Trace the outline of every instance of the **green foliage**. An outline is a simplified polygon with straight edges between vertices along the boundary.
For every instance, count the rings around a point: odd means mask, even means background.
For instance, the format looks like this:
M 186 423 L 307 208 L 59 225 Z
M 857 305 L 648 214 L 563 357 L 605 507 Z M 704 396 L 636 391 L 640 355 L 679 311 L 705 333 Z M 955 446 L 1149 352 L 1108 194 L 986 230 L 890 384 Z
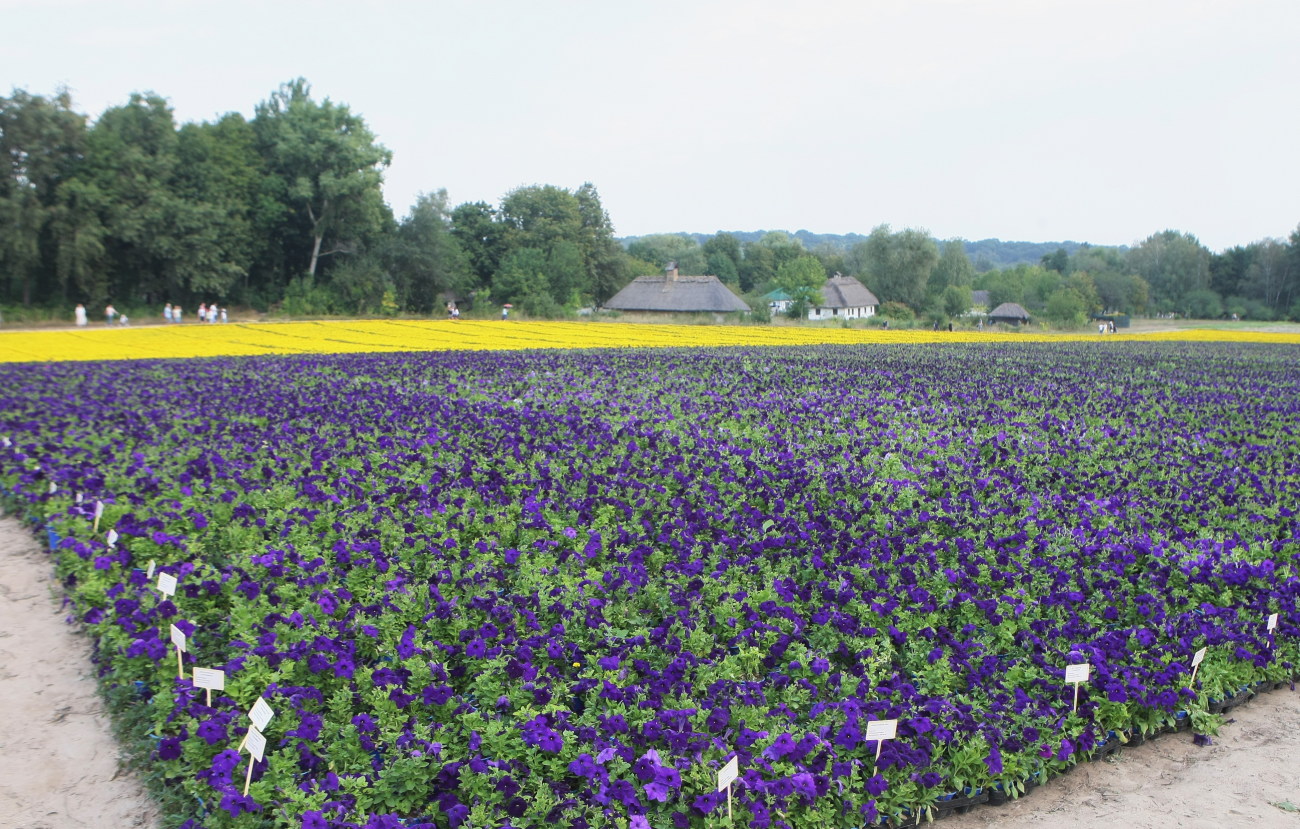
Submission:
M 306 217 L 311 243 L 309 259 L 303 263 L 308 274 L 315 275 L 321 257 L 349 250 L 382 227 L 386 209 L 380 190 L 383 168 L 391 164 L 392 153 L 377 142 L 363 119 L 352 114 L 347 105 L 313 101 L 307 80 L 300 78 L 282 85 L 268 100 L 258 105 L 253 125 L 260 148 L 272 174 L 284 182 L 289 201 Z M 328 238 L 331 247 L 323 247 Z
M 1152 298 L 1159 303 L 1179 305 L 1190 292 L 1209 288 L 1211 253 L 1191 234 L 1167 230 L 1149 237 L 1128 253 L 1128 265 L 1130 270 L 1144 278 L 1149 285 Z
M 949 284 L 944 290 L 940 298 L 942 311 L 949 318 L 958 317 L 969 311 L 972 306 L 972 299 L 971 290 L 967 285 Z
M 457 236 L 452 233 L 445 189 L 431 194 L 422 194 L 382 250 L 393 285 L 394 300 L 399 307 L 422 313 L 429 313 L 438 308 L 444 295 L 460 298 L 470 295 L 479 282 Z
M 1046 304 L 1046 317 L 1056 324 L 1078 326 L 1087 322 L 1088 316 L 1087 304 L 1083 297 L 1073 287 L 1063 286 L 1052 293 Z
M 951 240 L 944 243 L 939 259 L 930 275 L 926 288 L 932 296 L 941 296 L 950 287 L 969 287 L 974 279 L 974 269 L 966 254 L 963 243 L 959 240 Z
M 1207 288 L 1190 291 L 1183 297 L 1181 305 L 1186 316 L 1193 318 L 1206 319 L 1213 319 L 1222 316 L 1224 312 L 1222 300 L 1216 292 Z
M 866 241 L 854 247 L 852 258 L 866 277 L 866 284 L 882 302 L 901 302 L 915 308 L 923 307 L 929 278 L 939 261 L 939 252 L 933 240 L 925 230 L 908 229 L 892 234 L 888 225 L 880 225 L 874 229 Z
M 685 234 L 657 234 L 640 237 L 629 245 L 628 252 L 631 256 L 656 265 L 656 271 L 661 271 L 670 262 L 676 262 L 680 274 L 701 275 L 706 271 L 706 259 L 703 251 L 695 241 Z
M 822 301 L 820 289 L 826 282 L 826 274 L 817 258 L 809 254 L 790 261 L 780 267 L 776 275 L 776 284 L 790 295 L 792 301 L 788 313 L 793 319 L 806 317 L 810 306 L 820 305 Z

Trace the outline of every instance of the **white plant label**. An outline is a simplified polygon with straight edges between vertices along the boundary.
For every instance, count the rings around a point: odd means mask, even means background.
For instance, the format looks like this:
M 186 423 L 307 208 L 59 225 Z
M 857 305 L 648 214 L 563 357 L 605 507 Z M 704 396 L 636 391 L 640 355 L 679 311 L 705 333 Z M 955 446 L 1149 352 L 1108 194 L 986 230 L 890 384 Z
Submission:
M 167 596 L 173 596 L 177 588 L 177 580 L 175 576 L 165 573 L 160 573 L 158 576 L 157 586 L 159 591 Z
M 258 730 L 262 730 L 273 716 L 273 711 L 263 698 L 259 697 L 248 713 L 249 718 Z
M 1194 668 L 1203 662 L 1204 659 L 1207 654 L 1207 647 L 1203 647 L 1194 654 L 1192 660 L 1191 664 Z
M 186 651 L 186 635 L 176 625 L 172 624 L 170 627 L 171 642 L 181 651 Z
M 250 727 L 245 740 L 245 746 L 254 760 L 259 761 L 263 759 L 266 742 L 264 735 L 254 727 Z
M 146 578 L 151 580 L 153 578 L 156 568 L 156 564 L 155 560 L 150 560 L 147 569 L 146 574 Z
M 718 773 L 717 791 L 721 792 L 729 787 L 734 780 L 738 778 L 738 757 L 733 757 Z
M 1083 664 L 1070 665 L 1066 667 L 1065 678 L 1066 683 L 1080 683 L 1089 681 L 1090 675 L 1090 663 L 1081 663 Z
M 1279 613 L 1272 613 L 1267 619 L 1267 631 L 1271 632 L 1277 628 L 1279 619 Z
M 49 485 L 49 494 L 53 495 L 57 493 L 58 489 L 56 482 L 51 481 Z
M 8 448 L 12 446 L 12 443 L 7 435 L 2 438 L 0 438 L 0 442 L 2 442 L 4 447 Z
M 875 740 L 880 741 L 892 739 L 896 738 L 896 734 L 898 719 L 890 720 L 879 720 L 868 722 L 864 740 L 869 741 Z
M 193 680 L 195 687 L 211 690 L 224 690 L 224 683 L 225 675 L 224 671 L 217 669 L 195 668 L 193 674 Z
M 104 505 L 102 501 L 97 500 L 95 503 L 94 514 L 94 519 L 99 519 L 102 517 L 104 510 Z
M 74 502 L 79 505 L 83 502 L 83 494 L 79 491 L 74 494 Z
M 106 536 L 106 542 L 109 548 L 113 548 L 119 538 L 119 535 L 116 530 L 110 529 Z

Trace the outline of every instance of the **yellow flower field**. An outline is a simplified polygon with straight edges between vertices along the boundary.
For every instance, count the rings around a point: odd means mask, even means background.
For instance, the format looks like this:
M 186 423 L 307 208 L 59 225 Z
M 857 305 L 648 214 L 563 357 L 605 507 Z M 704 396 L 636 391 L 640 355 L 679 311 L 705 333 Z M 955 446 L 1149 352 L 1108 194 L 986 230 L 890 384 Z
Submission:
M 1143 334 L 1055 334 L 823 328 L 784 326 L 671 325 L 583 322 L 373 320 L 211 325 L 148 326 L 144 327 L 0 332 L 0 362 L 104 360 L 274 354 L 461 350 L 505 350 L 567 348 L 844 344 L 881 343 L 1084 341 L 1099 343 L 1139 340 L 1227 341 L 1300 344 L 1300 334 L 1194 329 Z

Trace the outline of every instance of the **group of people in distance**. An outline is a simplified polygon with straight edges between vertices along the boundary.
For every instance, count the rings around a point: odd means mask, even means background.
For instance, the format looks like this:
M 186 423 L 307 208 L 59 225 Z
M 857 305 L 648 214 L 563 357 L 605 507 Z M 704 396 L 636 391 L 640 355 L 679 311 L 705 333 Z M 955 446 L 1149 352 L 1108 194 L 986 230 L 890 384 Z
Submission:
M 227 309 L 218 307 L 215 303 L 209 304 L 201 303 L 197 312 L 199 322 L 215 323 L 219 320 L 223 323 L 228 321 Z M 163 310 L 164 321 L 168 323 L 183 323 L 183 309 L 179 304 L 175 305 L 168 303 Z
M 224 323 L 228 321 L 227 309 L 218 307 L 215 303 L 212 304 L 200 304 L 198 311 L 199 322 L 215 323 L 219 320 Z M 180 323 L 184 321 L 182 306 L 169 303 L 164 306 L 163 315 L 165 323 Z M 105 323 L 110 326 L 115 324 L 129 325 L 129 318 L 124 314 L 120 314 L 111 303 L 105 307 Z M 84 304 L 78 303 L 74 312 L 75 325 L 82 328 L 88 325 L 88 316 Z
M 129 324 L 129 319 L 127 315 L 119 313 L 110 302 L 105 309 L 105 321 L 106 325 L 120 324 L 124 326 Z M 84 327 L 88 325 L 88 316 L 84 304 L 78 303 L 74 311 L 74 316 L 75 324 L 79 327 Z

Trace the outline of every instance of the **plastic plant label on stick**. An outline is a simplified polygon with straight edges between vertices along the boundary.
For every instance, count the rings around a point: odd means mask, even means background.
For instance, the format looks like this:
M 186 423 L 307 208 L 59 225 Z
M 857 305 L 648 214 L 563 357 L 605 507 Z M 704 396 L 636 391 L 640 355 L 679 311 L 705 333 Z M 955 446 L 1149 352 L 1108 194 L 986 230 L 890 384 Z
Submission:
M 159 591 L 163 594 L 169 597 L 174 596 L 177 588 L 177 580 L 175 576 L 165 573 L 160 573 L 158 576 L 157 586 Z
M 259 730 L 264 730 L 266 725 L 273 716 L 273 711 L 263 698 L 260 696 L 248 713 L 249 718 L 253 724 L 253 727 Z M 248 737 L 245 737 L 245 740 L 240 742 L 239 750 L 243 750 Z
M 1189 684 L 1194 684 L 1197 672 L 1207 653 L 1208 647 L 1203 647 L 1193 654 L 1191 663 L 1192 667 L 1192 673 L 1190 679 Z
M 259 697 L 250 710 L 248 715 L 255 727 L 259 730 L 264 730 L 267 724 L 275 713 L 262 697 Z
M 1267 631 L 1271 633 L 1273 631 L 1277 628 L 1279 620 L 1279 613 L 1273 613 L 1267 617 Z
M 251 781 L 254 762 L 263 760 L 266 742 L 264 736 L 254 727 L 250 726 L 241 746 L 245 746 L 250 754 L 243 795 L 247 797 Z
M 156 568 L 156 560 L 150 560 L 147 567 L 146 573 L 146 577 L 149 581 L 153 579 Z
M 1079 685 L 1084 682 L 1088 682 L 1090 678 L 1090 663 L 1067 665 L 1065 673 L 1065 682 L 1074 685 L 1072 712 L 1077 710 Z
M 107 545 L 110 549 L 114 547 L 119 537 L 118 533 L 114 529 L 110 529 L 106 536 L 106 541 Z
M 866 731 L 864 735 L 864 741 L 878 741 L 874 760 L 878 763 L 884 741 L 896 738 L 898 719 L 890 720 L 879 720 L 868 722 Z
M 182 654 L 186 651 L 186 635 L 174 623 L 170 627 L 171 642 L 175 645 L 177 653 L 178 679 L 184 679 L 183 658 Z
M 224 671 L 217 669 L 200 668 L 196 667 L 193 673 L 193 680 L 195 687 L 206 689 L 206 703 L 210 708 L 212 704 L 211 695 L 213 690 L 224 690 L 224 683 L 225 675 Z
M 96 500 L 95 504 L 94 513 L 93 532 L 98 532 L 99 524 L 103 514 L 104 508 L 103 502 L 100 500 Z
M 718 772 L 717 791 L 726 791 L 728 804 L 728 821 L 732 822 L 732 804 L 731 789 L 732 783 L 738 778 L 738 757 L 733 756 L 729 762 Z

